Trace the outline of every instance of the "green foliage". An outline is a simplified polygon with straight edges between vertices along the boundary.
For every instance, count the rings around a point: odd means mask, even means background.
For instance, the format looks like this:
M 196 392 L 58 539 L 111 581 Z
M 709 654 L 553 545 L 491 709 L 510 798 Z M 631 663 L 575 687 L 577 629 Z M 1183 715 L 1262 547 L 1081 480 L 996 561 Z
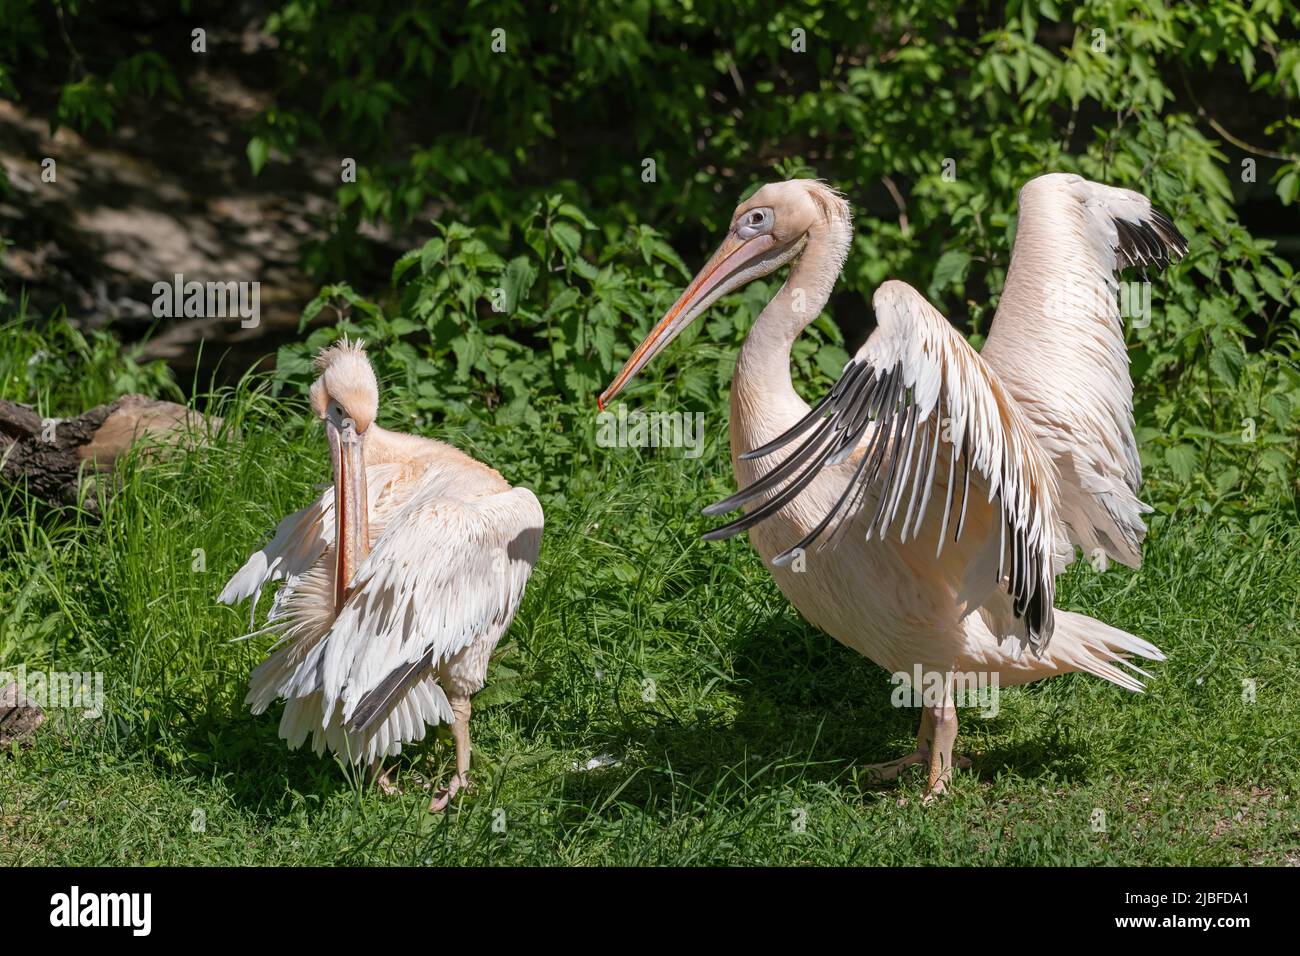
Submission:
M 25 302 L 19 300 L 15 316 L 5 319 L 0 315 L 0 338 L 5 342 L 0 351 L 0 398 L 29 405 L 48 416 L 71 416 L 129 393 L 182 399 L 182 395 L 167 367 L 161 361 L 139 362 L 140 345 L 124 348 L 113 334 L 103 329 L 82 333 L 61 314 L 39 325 L 26 311 Z
M 922 807 L 923 767 L 890 789 L 854 775 L 863 762 L 892 759 L 912 747 L 916 714 L 887 706 L 889 675 L 799 619 L 746 541 L 705 544 L 699 506 L 728 488 L 725 443 L 713 441 L 700 461 L 606 453 L 560 496 L 543 493 L 548 522 L 540 562 L 474 712 L 473 789 L 446 816 L 430 817 L 421 783 L 452 771 L 452 746 L 434 735 L 396 762 L 406 794 L 389 800 L 305 748 L 290 752 L 278 735 L 279 708 L 254 716 L 243 705 L 249 673 L 275 638 L 235 639 L 248 630 L 248 610 L 215 603 L 220 586 L 280 517 L 312 500 L 330 464 L 319 427 L 297 401 L 272 400 L 253 382 L 200 400 L 225 423 L 193 455 L 131 456 L 98 523 L 77 514 L 52 525 L 19 494 L 0 499 L 0 592 L 15 598 L 0 608 L 0 665 L 103 671 L 106 712 L 95 720 L 57 709 L 31 749 L 0 757 L 0 865 L 20 864 L 679 864 L 1281 865 L 1297 857 L 1299 769 L 1286 742 L 1300 733 L 1300 711 L 1285 704 L 1300 675 L 1295 633 L 1300 603 L 1300 552 L 1295 511 L 1280 511 L 1254 536 L 1200 514 L 1176 521 L 1157 515 L 1142 571 L 1075 564 L 1061 580 L 1060 601 L 1152 639 L 1169 655 L 1142 696 L 1080 674 L 1004 691 L 996 718 L 961 717 L 961 749 L 975 760 L 943 802 Z M 512 454 L 530 429 L 483 427 L 483 455 L 531 484 L 536 476 Z M 1106 832 L 1088 826 L 1095 807 L 1107 810 Z M 1245 680 L 1255 681 L 1258 702 L 1242 700 Z M 202 833 L 191 828 L 195 808 L 206 815 Z
M 517 416 L 542 382 L 570 401 L 597 386 L 646 314 L 658 314 L 669 289 L 633 282 L 622 309 L 602 296 L 588 272 L 612 267 L 628 242 L 574 223 L 534 226 L 513 213 L 536 205 L 542 184 L 564 178 L 567 193 L 613 222 L 649 221 L 679 233 L 686 225 L 716 235 L 751 181 L 816 171 L 846 190 L 858 209 L 858 234 L 843 284 L 866 299 L 885 277 L 902 277 L 925 289 L 954 321 L 985 331 L 1006 273 L 1018 187 L 1040 171 L 1062 170 L 1145 191 L 1192 238 L 1189 260 L 1155 280 L 1154 321 L 1130 334 L 1149 493 L 1165 508 L 1207 508 L 1246 520 L 1294 494 L 1300 469 L 1299 290 L 1294 265 L 1240 226 L 1233 202 L 1244 193 L 1238 162 L 1198 110 L 1209 89 L 1188 79 L 1215 71 L 1252 99 L 1273 99 L 1276 155 L 1272 178 L 1279 202 L 1290 204 L 1300 186 L 1300 45 L 1293 39 L 1300 12 L 1280 2 L 1159 5 L 1102 0 L 1068 7 L 1024 0 L 1007 4 L 1004 17 L 981 5 L 917 2 L 898 5 L 710 3 L 684 10 L 668 3 L 595 3 L 530 17 L 511 4 L 482 4 L 470 15 L 417 4 L 394 18 L 365 7 L 289 2 L 267 24 L 283 41 L 304 107 L 268 113 L 284 149 L 311 130 L 348 142 L 362 158 L 360 182 L 340 187 L 340 242 L 366 220 L 405 224 L 432 201 L 469 223 L 506 222 L 485 244 L 516 269 L 513 282 L 560 267 L 569 288 L 559 295 L 550 283 L 536 307 L 470 332 L 456 350 L 456 401 L 478 373 Z M 459 318 L 438 317 L 446 334 L 484 308 L 473 283 L 497 281 L 483 271 L 424 280 L 460 287 Z M 438 104 L 441 133 L 431 142 L 402 144 L 394 133 L 430 99 Z M 519 232 L 541 228 L 552 250 L 519 263 Z M 693 353 L 668 401 L 690 400 L 699 368 Z M 444 379 L 421 365 L 412 387 L 441 391 Z M 708 337 L 727 345 L 734 313 L 724 312 Z M 656 158 L 660 182 L 640 181 L 641 158 Z M 886 178 L 899 190 L 907 221 L 879 186 Z M 502 357 L 510 372 L 474 367 L 483 356 Z M 492 29 L 505 30 L 506 52 L 492 53 Z M 793 51 L 794 30 L 806 31 L 807 53 Z M 571 254 L 585 240 L 592 264 Z
M 114 110 L 123 97 L 139 93 L 152 97 L 163 91 L 175 99 L 180 99 L 180 90 L 167 62 L 156 52 L 144 52 L 126 59 L 115 65 L 107 81 L 90 73 L 62 86 L 59 102 L 51 123 L 52 132 L 65 125 L 85 130 L 96 125 L 109 132 L 114 126 Z
M 444 421 L 478 435 L 485 427 L 515 429 L 520 439 L 510 456 L 545 455 L 541 479 L 557 491 L 595 456 L 595 398 L 641 339 L 676 298 L 689 275 L 679 257 L 656 230 L 646 225 L 599 227 L 575 205 L 554 194 L 541 201 L 521 223 L 507 223 L 504 237 L 455 222 L 436 224 L 437 236 L 399 258 L 392 268 L 395 296 L 387 308 L 362 297 L 346 284 L 327 285 L 303 312 L 302 328 L 324 316 L 332 321 L 278 352 L 276 380 L 304 392 L 313 375 L 311 361 L 318 350 L 343 334 L 364 339 L 384 384 L 385 414 L 421 427 Z M 776 288 L 761 282 L 716 304 L 702 327 L 685 332 L 667 360 L 646 371 L 643 381 L 628 392 L 661 407 L 718 414 L 725 402 L 736 352 L 753 317 Z M 793 357 L 800 377 L 814 393 L 827 388 L 848 360 L 838 329 L 823 315 L 800 341 Z
M 1253 236 L 1240 220 L 1242 158 L 1260 159 L 1259 195 L 1293 210 L 1300 190 L 1300 12 L 1283 0 L 1165 4 L 1129 0 L 841 3 L 812 0 L 613 0 L 560 4 L 283 0 L 267 7 L 280 83 L 242 145 L 252 175 L 319 156 L 356 158 L 357 182 L 339 184 L 330 240 L 303 253 L 322 288 L 301 317 L 304 340 L 279 350 L 275 380 L 193 400 L 225 421 L 200 454 L 128 461 L 101 523 L 76 514 L 52 526 L 19 490 L 0 504 L 0 659 L 106 670 L 108 717 L 44 737 L 22 759 L 0 760 L 0 789 L 19 793 L 19 827 L 0 819 L 0 860 L 34 862 L 997 863 L 1278 863 L 1296 859 L 1296 804 L 1267 797 L 1294 791 L 1295 710 L 1278 705 L 1297 680 L 1296 480 L 1300 473 L 1300 289 L 1293 249 Z M 722 234 L 734 203 L 764 180 L 821 174 L 856 206 L 856 235 L 842 290 L 795 348 L 795 379 L 808 397 L 823 390 L 847 357 L 838 323 L 859 335 L 871 291 L 889 276 L 912 282 L 979 342 L 1005 280 L 1019 185 L 1047 170 L 1069 171 L 1150 194 L 1190 238 L 1190 256 L 1153 281 L 1152 323 L 1128 327 L 1147 500 L 1156 505 L 1143 570 L 1097 573 L 1079 561 L 1061 578 L 1061 601 L 1153 639 L 1170 657 L 1143 698 L 1076 675 L 1008 693 L 999 719 L 962 722 L 976 772 L 957 776 L 953 799 L 926 811 L 888 791 L 863 793 L 852 767 L 898 754 L 911 743 L 912 717 L 881 706 L 886 676 L 798 619 L 745 542 L 702 545 L 699 507 L 732 489 L 722 420 L 735 350 L 780 276 L 723 299 L 627 392 L 627 401 L 710 415 L 703 457 L 595 448 L 594 398 Z M 314 352 L 343 333 L 367 339 L 382 378 L 381 424 L 450 439 L 538 492 L 549 515 L 542 559 L 488 685 L 475 726 L 477 796 L 433 822 L 417 794 L 387 803 L 351 785 L 329 762 L 283 748 L 271 714 L 253 718 L 241 705 L 246 678 L 266 643 L 232 644 L 247 618 L 213 602 L 220 584 L 280 516 L 307 503 L 329 468 L 319 431 L 300 400 Z M 198 97 L 172 42 L 90 57 L 101 5 L 2 0 L 0 94 L 32 103 L 32 76 L 55 75 L 50 120 L 98 136 L 141 97 Z M 166 370 L 121 353 L 111 335 L 40 322 L 1 294 L 0 396 L 66 415 L 128 391 L 172 392 Z M 360 236 L 369 226 L 420 236 L 381 289 L 366 281 Z M 1239 142 L 1219 89 L 1268 116 L 1260 143 Z M 448 747 L 413 751 L 404 771 L 447 772 Z M 206 836 L 187 830 L 195 800 L 210 810 Z M 1098 836 L 1085 823 L 1099 805 L 1117 823 Z M 510 837 L 492 831 L 494 807 L 507 808 Z M 1259 706 L 1240 702 L 1245 678 L 1258 682 Z M 808 810 L 806 832 L 790 831 L 791 807 Z M 194 571 L 193 548 L 206 549 L 208 571 Z M 580 769 L 609 753 L 616 766 Z
M 281 380 L 303 381 L 310 351 L 345 329 L 377 344 L 393 401 L 407 421 L 538 425 L 547 402 L 562 408 L 556 455 L 584 446 L 577 419 L 652 318 L 660 314 L 684 280 L 678 256 L 695 265 L 718 238 L 735 201 L 761 180 L 819 174 L 845 190 L 857 212 L 857 235 L 841 286 L 857 299 L 837 296 L 830 311 L 857 336 L 873 288 L 889 276 L 910 280 L 978 341 L 989 325 L 1005 278 L 1019 186 L 1038 172 L 1064 170 L 1143 191 L 1170 213 L 1192 243 L 1189 259 L 1155 280 L 1152 323 L 1129 331 L 1148 493 L 1164 509 L 1198 508 L 1246 521 L 1295 494 L 1300 448 L 1300 292 L 1294 257 L 1244 229 L 1236 209 L 1250 191 L 1290 206 L 1300 191 L 1300 9 L 1281 0 L 1170 5 L 1126 0 L 868 3 L 605 0 L 544 10 L 493 0 L 466 9 L 430 2 L 287 0 L 269 5 L 263 26 L 278 41 L 279 90 L 250 126 L 246 155 L 253 173 L 324 150 L 357 159 L 357 182 L 340 183 L 331 239 L 303 253 L 324 287 L 303 318 L 313 327 L 306 345 L 281 350 Z M 126 96 L 194 96 L 160 46 L 88 65 L 79 52 L 100 11 L 66 0 L 49 10 L 28 0 L 10 0 L 0 33 L 0 86 L 22 94 L 24 71 L 36 65 L 67 68 L 51 123 L 106 128 Z M 724 304 L 648 375 L 642 390 L 678 407 L 716 409 L 736 340 L 770 287 L 761 285 Z M 397 262 L 390 294 L 362 282 L 362 227 L 416 229 L 434 215 L 437 236 Z M 810 394 L 844 356 L 827 319 L 800 346 L 800 373 Z M 1243 143 L 1223 105 L 1238 101 L 1265 118 L 1263 143 Z M 1245 181 L 1244 161 L 1258 162 L 1259 185 Z M 655 180 L 642 179 L 645 159 L 656 161 Z
M 451 204 L 472 221 L 501 219 L 558 178 L 575 182 L 592 208 L 620 209 L 652 222 L 699 223 L 716 232 L 748 179 L 779 162 L 806 164 L 858 194 L 890 176 L 913 184 L 912 223 L 948 223 L 966 191 L 936 188 L 943 158 L 957 159 L 960 179 L 988 196 L 990 212 L 1007 209 L 1023 179 L 1095 145 L 1076 131 L 1149 118 L 1166 120 L 1168 137 L 1188 136 L 1205 145 L 1194 115 L 1181 109 L 1187 72 L 1219 67 L 1239 77 L 1243 93 L 1293 102 L 1300 93 L 1300 45 L 1290 36 L 1300 14 L 1280 0 L 1171 6 L 1099 0 L 1066 8 L 1034 0 L 999 5 L 916 1 L 900 4 L 708 2 L 684 9 L 666 0 L 590 3 L 531 15 L 512 3 L 483 3 L 468 12 L 433 4 L 410 4 L 394 16 L 380 0 L 341 7 L 312 0 L 292 0 L 267 19 L 267 27 L 281 42 L 283 74 L 291 92 L 263 115 L 257 134 L 286 152 L 306 138 L 347 144 L 371 173 L 365 183 L 341 190 L 366 196 L 358 217 L 410 222 L 427 200 Z M 906 273 L 941 244 L 935 236 L 903 237 L 896 231 L 867 269 Z M 1285 199 L 1300 167 L 1300 127 L 1286 114 L 1275 129 L 1283 157 L 1275 178 Z M 440 132 L 432 140 L 403 137 L 403 121 L 417 118 L 435 108 Z M 1155 196 L 1173 206 L 1181 191 L 1205 187 L 1209 170 L 1200 168 Z M 663 186 L 638 189 L 641 159 L 657 158 Z M 1126 185 L 1140 186 L 1181 158 L 1175 150 Z M 983 230 L 972 222 L 948 240 L 975 249 Z M 869 234 L 894 218 L 872 211 Z M 796 30 L 805 33 L 806 53 L 794 50 Z

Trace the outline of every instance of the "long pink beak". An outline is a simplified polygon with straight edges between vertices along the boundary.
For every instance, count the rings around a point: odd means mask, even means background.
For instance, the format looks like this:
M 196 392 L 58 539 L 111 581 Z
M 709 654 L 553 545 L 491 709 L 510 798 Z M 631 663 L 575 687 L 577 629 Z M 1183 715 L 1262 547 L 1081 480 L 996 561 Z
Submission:
M 730 232 L 723 243 L 674 304 L 636 349 L 613 381 L 598 398 L 598 406 L 601 410 L 661 351 L 702 312 L 696 305 L 706 300 L 711 292 L 745 265 L 773 247 L 774 241 L 770 235 L 762 235 L 745 240 Z
M 331 421 L 326 421 L 326 430 L 330 445 L 334 482 L 335 504 L 335 614 L 339 612 L 348 598 L 357 569 L 369 553 L 368 498 L 362 439 L 350 426 L 342 430 Z

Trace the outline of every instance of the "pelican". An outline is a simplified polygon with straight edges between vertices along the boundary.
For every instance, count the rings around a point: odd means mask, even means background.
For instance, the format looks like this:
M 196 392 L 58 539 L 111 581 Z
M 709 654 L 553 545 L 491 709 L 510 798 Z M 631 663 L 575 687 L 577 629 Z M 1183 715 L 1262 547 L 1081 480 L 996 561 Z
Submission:
M 879 780 L 892 780 L 914 763 L 927 766 L 926 802 L 950 786 L 957 725 L 957 690 L 973 675 L 1001 687 L 1074 671 L 1087 672 L 1137 692 L 1146 676 L 1129 658 L 1165 659 L 1153 644 L 1084 615 L 1054 608 L 1054 580 L 1081 547 L 1093 559 L 1139 566 L 1146 507 L 1137 497 L 1141 469 L 1133 433 L 1132 388 L 1117 296 L 1119 271 L 1129 266 L 1163 266 L 1186 253 L 1187 244 L 1170 219 L 1140 194 L 1062 173 L 1030 180 L 1019 195 L 1018 227 L 1005 287 L 983 351 L 978 354 L 923 296 L 903 281 L 885 281 L 872 296 L 877 326 L 828 393 L 812 408 L 797 395 L 790 376 L 791 344 L 824 307 L 846 259 L 853 236 L 849 204 L 819 181 L 797 180 L 765 185 L 736 209 L 723 244 L 636 350 L 599 400 L 601 409 L 685 328 L 723 295 L 789 264 L 788 278 L 754 322 L 737 357 L 730 399 L 730 453 L 740 492 L 704 511 L 712 516 L 743 508 L 742 517 L 705 535 L 713 541 L 745 530 L 783 593 L 808 621 L 904 680 L 923 709 L 915 749 L 900 759 L 866 768 Z
M 317 755 L 328 748 L 350 764 L 366 763 L 371 777 L 386 793 L 397 791 L 381 763 L 408 743 L 423 739 L 428 725 L 451 723 L 457 769 L 447 784 L 435 791 L 429 810 L 441 812 L 469 781 L 471 697 L 484 685 L 490 655 L 516 612 L 539 551 L 544 515 L 532 491 L 508 484 L 497 471 L 443 442 L 378 427 L 378 384 L 362 343 L 344 340 L 318 354 L 310 399 L 314 414 L 323 421 L 331 453 L 334 484 L 307 507 L 281 520 L 270 543 L 252 555 L 226 585 L 218 600 L 231 605 L 251 596 L 253 614 L 265 585 L 283 579 L 263 630 L 279 636 L 274 652 L 253 671 L 245 703 L 258 715 L 277 699 L 286 700 L 279 733 L 296 750 L 310 734 Z

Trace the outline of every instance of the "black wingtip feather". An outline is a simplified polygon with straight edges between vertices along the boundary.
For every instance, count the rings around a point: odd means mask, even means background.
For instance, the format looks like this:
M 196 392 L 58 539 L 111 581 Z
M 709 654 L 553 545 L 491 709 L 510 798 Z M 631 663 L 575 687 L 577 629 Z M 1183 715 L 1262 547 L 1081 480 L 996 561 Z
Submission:
M 1136 266 L 1144 268 L 1151 267 L 1161 270 L 1186 255 L 1188 250 L 1186 238 L 1177 228 L 1170 217 L 1161 210 L 1153 206 L 1147 219 L 1135 222 L 1119 218 L 1114 218 L 1117 239 L 1116 243 L 1117 271 Z
M 415 663 L 397 668 L 391 672 L 372 690 L 363 697 L 347 726 L 349 731 L 355 734 L 363 734 L 368 730 L 378 717 L 388 712 L 395 701 L 411 684 L 416 677 L 433 664 L 433 660 L 431 651 Z
M 827 394 L 798 422 L 769 442 L 759 447 L 743 453 L 739 456 L 740 460 L 749 461 L 764 457 L 789 443 L 813 426 L 823 415 L 828 406 L 837 399 L 849 388 L 854 385 L 859 377 L 871 367 L 866 363 L 854 358 L 849 364 L 842 376 Z

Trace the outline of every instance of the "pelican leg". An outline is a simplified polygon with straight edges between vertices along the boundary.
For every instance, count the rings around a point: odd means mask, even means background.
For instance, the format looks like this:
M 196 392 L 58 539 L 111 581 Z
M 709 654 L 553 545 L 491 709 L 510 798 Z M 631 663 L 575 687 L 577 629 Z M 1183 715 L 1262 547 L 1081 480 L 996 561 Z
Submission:
M 953 764 L 952 750 L 957 734 L 958 725 L 956 708 L 949 691 L 942 706 L 929 708 L 933 730 L 932 744 L 930 750 L 928 782 L 924 802 L 928 803 L 944 793 L 951 779 Z
M 916 738 L 915 747 L 912 752 L 896 760 L 863 766 L 862 770 L 866 773 L 870 782 L 878 784 L 895 780 L 909 766 L 929 762 L 932 715 L 929 709 L 922 709 L 922 715 Z
M 467 787 L 471 753 L 469 724 L 471 709 L 470 699 L 466 696 L 450 699 L 454 717 L 452 728 L 456 759 L 456 771 L 446 786 L 438 789 L 435 793 L 429 807 L 429 813 L 442 813 L 461 789 Z
M 368 782 L 377 787 L 387 796 L 401 795 L 402 790 L 390 777 L 390 770 L 383 770 L 383 758 L 379 757 L 369 766 L 367 774 Z

